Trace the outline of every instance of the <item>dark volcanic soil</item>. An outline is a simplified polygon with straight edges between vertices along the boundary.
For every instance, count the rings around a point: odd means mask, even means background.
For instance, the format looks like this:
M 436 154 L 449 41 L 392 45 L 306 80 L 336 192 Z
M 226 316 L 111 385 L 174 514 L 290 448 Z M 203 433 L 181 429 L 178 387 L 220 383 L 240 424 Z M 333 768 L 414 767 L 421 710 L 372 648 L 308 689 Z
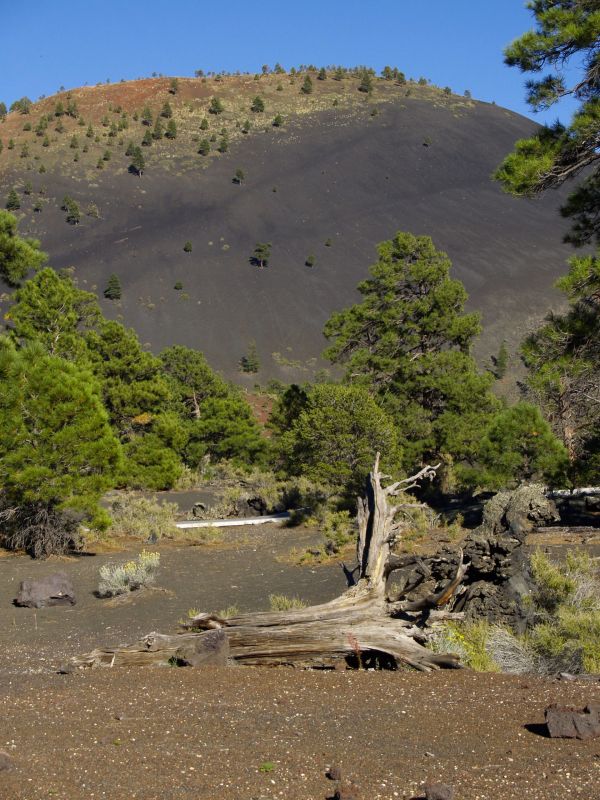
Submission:
M 191 604 L 204 608 L 221 608 L 234 601 L 243 609 L 267 607 L 269 592 L 295 593 L 313 603 L 343 591 L 342 573 L 337 565 L 311 570 L 287 566 L 273 559 L 294 544 L 304 547 L 315 534 L 265 529 L 233 533 L 222 547 L 161 548 L 160 590 L 142 593 L 117 606 L 92 597 L 99 565 L 107 560 L 125 560 L 127 553 L 39 563 L 20 557 L 0 558 L 0 690 L 2 694 L 2 737 L 0 747 L 10 756 L 11 770 L 0 772 L 1 800 L 86 800 L 94 798 L 153 800 L 267 800 L 322 800 L 333 795 L 336 786 L 325 778 L 326 767 L 335 765 L 357 785 L 360 800 L 421 797 L 426 778 L 454 785 L 456 800 L 556 800 L 568 797 L 599 800 L 600 740 L 586 742 L 547 739 L 542 734 L 543 710 L 551 701 L 577 704 L 600 701 L 600 683 L 474 674 L 464 670 L 425 675 L 407 672 L 304 671 L 234 667 L 201 669 L 153 668 L 102 670 L 59 675 L 52 670 L 65 656 L 100 644 L 130 641 L 151 629 L 170 630 Z M 10 607 L 18 580 L 58 569 L 63 567 L 73 578 L 80 602 L 74 607 L 34 611 Z
M 85 179 L 76 164 L 61 173 L 26 174 L 34 185 L 34 195 L 23 199 L 21 230 L 39 237 L 55 268 L 73 266 L 83 288 L 95 288 L 100 296 L 111 273 L 118 274 L 124 290 L 120 305 L 101 300 L 108 316 L 121 315 L 155 351 L 177 342 L 203 350 L 212 364 L 252 386 L 257 377 L 237 375 L 238 361 L 255 339 L 263 369 L 257 378 L 305 376 L 325 346 L 321 328 L 332 312 L 357 301 L 356 287 L 376 258 L 375 245 L 402 230 L 431 235 L 438 247 L 447 251 L 454 264 L 454 275 L 466 284 L 472 308 L 482 310 L 485 328 L 481 352 L 496 353 L 503 337 L 514 343 L 560 299 L 551 284 L 564 271 L 569 250 L 560 243 L 564 228 L 556 212 L 561 198 L 553 193 L 535 202 L 511 198 L 489 176 L 516 141 L 534 130 L 532 122 L 498 107 L 478 103 L 458 110 L 411 98 L 381 105 L 379 115 L 371 117 L 368 109 L 325 111 L 268 132 L 256 132 L 202 170 L 200 156 L 176 157 L 150 169 L 139 179 L 126 173 L 124 156 Z M 99 206 L 100 220 L 83 216 L 80 226 L 67 226 L 60 206 L 65 193 L 77 199 L 83 210 L 91 200 Z M 257 241 L 273 243 L 270 267 L 261 270 L 250 265 L 249 258 Z M 40 215 L 30 213 L 39 184 L 45 184 L 49 201 Z M 238 166 L 248 175 L 242 187 L 231 182 Z M 0 189 L 7 189 L 16 178 L 5 175 Z M 314 268 L 304 266 L 309 253 L 317 258 Z M 182 250 L 187 239 L 194 245 L 191 254 Z M 183 283 L 183 291 L 173 290 L 176 282 Z

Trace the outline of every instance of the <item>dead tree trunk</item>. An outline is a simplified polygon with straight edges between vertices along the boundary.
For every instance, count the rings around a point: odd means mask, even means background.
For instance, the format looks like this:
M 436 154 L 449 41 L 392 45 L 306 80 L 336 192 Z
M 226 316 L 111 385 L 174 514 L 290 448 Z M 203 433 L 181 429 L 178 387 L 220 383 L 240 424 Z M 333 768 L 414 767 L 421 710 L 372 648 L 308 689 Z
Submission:
M 455 576 L 435 593 L 417 602 L 387 599 L 386 590 L 387 579 L 395 567 L 391 550 L 406 524 L 396 518 L 403 505 L 394 506 L 388 500 L 434 476 L 437 467 L 426 467 L 414 476 L 387 486 L 381 484 L 388 478 L 379 472 L 379 453 L 368 479 L 366 496 L 358 501 L 358 541 L 357 550 L 359 578 L 343 595 L 325 604 L 281 612 L 245 613 L 225 619 L 213 613 L 200 613 L 184 624 L 181 632 L 171 635 L 152 633 L 133 645 L 112 650 L 97 650 L 70 660 L 68 667 L 156 664 L 183 661 L 182 654 L 195 648 L 201 653 L 207 630 L 219 628 L 227 634 L 230 658 L 241 664 L 268 665 L 325 666 L 348 656 L 356 658 L 359 665 L 378 660 L 393 666 L 404 664 L 423 671 L 460 665 L 455 655 L 436 653 L 425 647 L 428 626 L 442 619 L 462 617 L 442 609 L 455 594 L 467 570 L 460 551 Z

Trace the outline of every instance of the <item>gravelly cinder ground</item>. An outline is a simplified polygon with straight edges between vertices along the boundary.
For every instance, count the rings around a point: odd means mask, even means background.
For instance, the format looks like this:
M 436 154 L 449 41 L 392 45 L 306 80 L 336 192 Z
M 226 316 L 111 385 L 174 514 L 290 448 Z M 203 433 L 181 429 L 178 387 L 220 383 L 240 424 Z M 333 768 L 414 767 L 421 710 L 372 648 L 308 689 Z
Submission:
M 194 597 L 201 608 L 220 608 L 233 598 L 242 608 L 267 607 L 269 592 L 297 593 L 313 602 L 335 595 L 344 588 L 339 566 L 304 570 L 276 560 L 292 544 L 304 541 L 298 531 L 264 530 L 249 539 L 242 533 L 225 547 L 162 549 L 159 590 L 141 594 L 125 604 L 110 605 L 91 595 L 100 562 L 127 558 L 126 553 L 39 564 L 21 557 L 0 559 L 0 747 L 12 758 L 12 769 L 0 772 L 0 800 L 86 800 L 94 798 L 153 800 L 250 800 L 255 799 L 322 800 L 333 795 L 335 786 L 324 777 L 327 766 L 334 765 L 359 788 L 356 798 L 367 800 L 420 797 L 427 778 L 453 784 L 457 800 L 562 800 L 567 797 L 600 800 L 600 740 L 585 742 L 547 739 L 543 735 L 543 709 L 553 701 L 580 705 L 600 701 L 600 684 L 452 671 L 426 675 L 409 672 L 306 671 L 242 667 L 194 669 L 163 668 L 107 669 L 60 675 L 53 671 L 65 655 L 91 649 L 95 644 L 131 641 L 154 628 L 169 632 Z M 59 568 L 70 572 L 81 601 L 72 609 L 16 610 L 9 605 L 18 579 Z M 198 577 L 196 587 L 188 587 L 192 574 Z

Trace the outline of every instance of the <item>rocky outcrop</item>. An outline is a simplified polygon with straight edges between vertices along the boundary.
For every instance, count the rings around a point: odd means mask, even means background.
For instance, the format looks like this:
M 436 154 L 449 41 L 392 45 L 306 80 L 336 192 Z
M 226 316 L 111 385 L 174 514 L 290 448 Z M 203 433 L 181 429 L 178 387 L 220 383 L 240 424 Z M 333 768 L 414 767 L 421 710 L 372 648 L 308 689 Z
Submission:
M 454 602 L 453 611 L 464 612 L 466 619 L 487 619 L 491 622 L 510 624 L 518 629 L 524 629 L 529 614 L 522 598 L 532 590 L 528 556 L 524 547 L 526 537 L 536 526 L 559 520 L 555 504 L 546 498 L 543 486 L 527 485 L 510 492 L 502 492 L 493 497 L 486 506 L 482 524 L 468 535 L 463 543 L 464 559 L 469 562 L 469 568 Z M 388 593 L 393 597 L 402 593 L 410 600 L 417 600 L 435 591 L 435 587 L 447 580 L 455 568 L 457 558 L 455 550 L 446 547 L 433 556 L 424 558 L 412 555 L 397 556 L 388 585 Z

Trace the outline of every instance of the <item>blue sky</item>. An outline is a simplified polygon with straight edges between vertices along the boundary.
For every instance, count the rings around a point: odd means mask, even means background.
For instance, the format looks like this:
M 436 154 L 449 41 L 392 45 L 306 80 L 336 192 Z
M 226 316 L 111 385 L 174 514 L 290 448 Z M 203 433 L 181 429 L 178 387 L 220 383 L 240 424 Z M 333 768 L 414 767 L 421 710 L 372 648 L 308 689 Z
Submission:
M 494 102 L 542 121 L 552 122 L 559 114 L 566 121 L 573 107 L 568 104 L 534 116 L 524 103 L 524 75 L 503 65 L 502 51 L 505 45 L 532 26 L 533 19 L 523 0 L 343 0 L 304 0 L 292 3 L 275 0 L 228 0 L 206 4 L 205 0 L 87 0 L 82 4 L 59 0 L 30 0 L 26 3 L 1 0 L 2 44 L 0 51 L 0 99 L 8 104 L 25 94 L 33 99 L 56 92 L 58 88 L 149 76 L 153 71 L 167 75 L 192 76 L 195 69 L 256 72 L 265 63 L 281 62 L 286 68 L 303 63 L 384 66 L 397 66 L 412 78 L 424 76 L 459 93 L 469 88 L 475 98 Z

